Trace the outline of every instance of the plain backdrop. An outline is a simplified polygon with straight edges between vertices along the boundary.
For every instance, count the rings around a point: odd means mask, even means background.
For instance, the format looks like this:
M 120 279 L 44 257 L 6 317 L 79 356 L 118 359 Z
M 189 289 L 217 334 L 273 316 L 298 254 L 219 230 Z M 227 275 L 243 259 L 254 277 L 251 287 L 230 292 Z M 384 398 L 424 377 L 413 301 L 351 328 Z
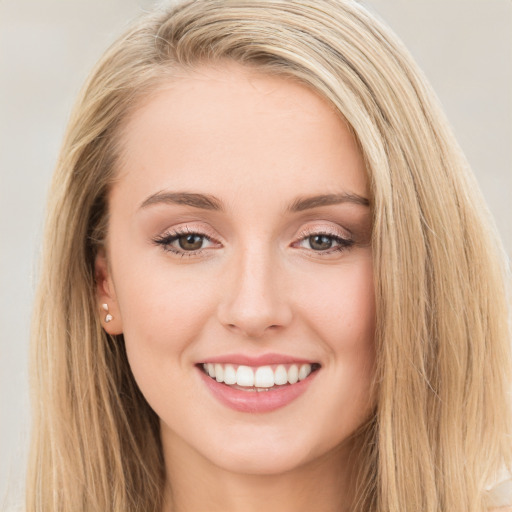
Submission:
M 157 3 L 150 0 L 0 0 L 0 510 L 21 499 L 29 426 L 27 354 L 30 316 L 46 192 L 73 100 L 89 70 L 106 47 L 133 17 Z M 512 252 L 512 22 L 512 0 L 362 0 L 364 4 L 381 17 L 397 32 L 425 72 L 441 101 L 457 136 L 471 164 L 495 218 L 509 256 Z

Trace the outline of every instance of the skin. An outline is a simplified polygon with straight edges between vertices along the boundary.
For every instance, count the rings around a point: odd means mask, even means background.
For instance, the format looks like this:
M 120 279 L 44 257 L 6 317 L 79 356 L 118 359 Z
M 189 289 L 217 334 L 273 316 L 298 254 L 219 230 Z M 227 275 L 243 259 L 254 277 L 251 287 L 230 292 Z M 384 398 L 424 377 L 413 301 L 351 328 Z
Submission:
M 348 195 L 369 198 L 368 185 L 362 156 L 347 126 L 330 105 L 306 87 L 283 78 L 266 76 L 233 63 L 200 68 L 164 85 L 137 109 L 124 128 L 118 178 L 109 197 L 110 221 L 106 250 L 97 257 L 98 303 L 108 303 L 113 320 L 104 326 L 111 334 L 123 333 L 132 372 L 143 394 L 160 419 L 167 479 L 165 511 L 228 510 L 349 510 L 356 449 L 350 436 L 368 417 L 373 406 L 370 391 L 374 365 L 375 312 L 371 247 L 371 210 L 364 200 L 322 205 L 305 204 L 301 211 L 289 211 L 296 200 L 318 195 Z M 266 413 L 238 412 L 220 403 L 206 387 L 196 364 L 215 356 L 235 353 L 256 356 L 272 352 L 318 362 L 321 366 L 306 392 L 285 407 Z M 155 195 L 164 191 L 214 195 L 218 210 L 160 200 Z M 198 239 L 202 250 L 178 255 L 179 239 L 164 247 L 159 241 L 178 230 L 209 237 Z M 330 250 L 314 250 L 310 236 L 325 234 Z

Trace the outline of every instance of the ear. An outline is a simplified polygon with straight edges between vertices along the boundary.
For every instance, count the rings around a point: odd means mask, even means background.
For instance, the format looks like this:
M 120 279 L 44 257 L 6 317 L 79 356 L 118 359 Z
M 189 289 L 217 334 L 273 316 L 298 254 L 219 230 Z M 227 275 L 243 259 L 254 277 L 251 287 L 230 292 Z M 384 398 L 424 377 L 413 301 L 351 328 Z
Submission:
M 98 252 L 95 261 L 95 271 L 96 293 L 98 304 L 98 309 L 103 327 L 107 333 L 113 335 L 122 334 L 123 330 L 122 325 L 122 321 L 111 272 L 109 267 L 105 250 L 102 247 Z

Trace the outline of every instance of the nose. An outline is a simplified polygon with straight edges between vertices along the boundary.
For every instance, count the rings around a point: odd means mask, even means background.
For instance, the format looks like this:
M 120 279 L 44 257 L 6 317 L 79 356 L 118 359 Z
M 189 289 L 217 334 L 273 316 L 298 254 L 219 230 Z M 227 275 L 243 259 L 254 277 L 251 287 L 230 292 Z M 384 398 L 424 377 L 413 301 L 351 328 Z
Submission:
M 218 319 L 226 328 L 248 338 L 259 339 L 270 331 L 280 331 L 292 321 L 292 309 L 283 278 L 283 272 L 272 257 L 256 251 L 242 253 L 227 272 L 229 276 L 226 280 L 226 287 L 223 293 L 223 297 L 218 308 Z

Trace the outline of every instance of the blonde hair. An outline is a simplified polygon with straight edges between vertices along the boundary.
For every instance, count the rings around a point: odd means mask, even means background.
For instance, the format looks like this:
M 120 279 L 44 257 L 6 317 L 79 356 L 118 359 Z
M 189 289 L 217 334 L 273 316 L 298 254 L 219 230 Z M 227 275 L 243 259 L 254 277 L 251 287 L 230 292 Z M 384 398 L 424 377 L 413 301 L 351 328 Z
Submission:
M 362 459 L 357 488 L 357 511 L 482 512 L 485 508 L 485 489 L 511 460 L 508 388 L 511 374 L 505 260 L 489 215 L 457 144 L 422 74 L 396 37 L 357 3 L 345 0 L 195 0 L 144 16 L 106 52 L 86 85 L 73 113 L 51 188 L 43 258 L 33 326 L 32 349 L 33 434 L 27 488 L 27 511 L 160 512 L 165 476 L 157 416 L 144 400 L 129 369 L 122 336 L 108 337 L 101 327 L 95 290 L 94 259 L 108 228 L 107 197 L 115 172 L 123 123 L 144 97 L 180 70 L 226 59 L 298 81 L 318 92 L 336 107 L 352 128 L 366 161 L 372 196 L 374 269 L 377 309 L 375 394 L 377 411 L 360 433 Z

